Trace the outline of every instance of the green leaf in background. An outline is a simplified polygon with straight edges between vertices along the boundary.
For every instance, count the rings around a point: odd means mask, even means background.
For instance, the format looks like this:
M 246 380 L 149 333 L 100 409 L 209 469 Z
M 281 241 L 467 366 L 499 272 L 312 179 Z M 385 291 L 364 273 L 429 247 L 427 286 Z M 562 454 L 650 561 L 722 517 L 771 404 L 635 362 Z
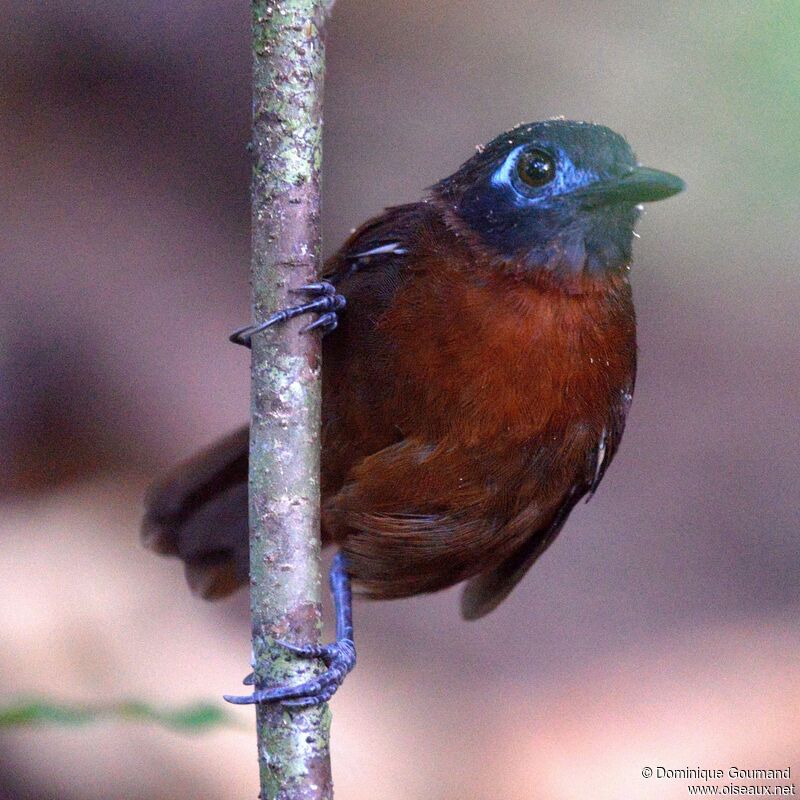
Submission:
M 701 37 L 705 37 L 709 75 L 698 72 L 697 78 L 708 83 L 697 86 L 697 101 L 707 105 L 709 129 L 714 130 L 714 118 L 718 120 L 719 146 L 727 154 L 731 186 L 745 186 L 740 191 L 744 203 L 752 203 L 754 191 L 762 194 L 762 201 L 770 205 L 779 198 L 797 203 L 796 176 L 800 167 L 800 152 L 796 145 L 800 130 L 800 3 L 796 0 L 774 0 L 764 3 L 753 3 L 742 0 L 733 3 L 721 1 L 701 7 L 705 25 Z
M 221 704 L 198 702 L 171 709 L 159 708 L 141 701 L 126 701 L 118 703 L 98 705 L 84 704 L 71 705 L 39 699 L 24 699 L 0 708 L 0 729 L 37 726 L 76 726 L 110 720 L 121 720 L 154 723 L 170 729 L 193 733 L 200 733 L 219 728 L 235 728 L 243 731 L 240 721 L 232 716 Z

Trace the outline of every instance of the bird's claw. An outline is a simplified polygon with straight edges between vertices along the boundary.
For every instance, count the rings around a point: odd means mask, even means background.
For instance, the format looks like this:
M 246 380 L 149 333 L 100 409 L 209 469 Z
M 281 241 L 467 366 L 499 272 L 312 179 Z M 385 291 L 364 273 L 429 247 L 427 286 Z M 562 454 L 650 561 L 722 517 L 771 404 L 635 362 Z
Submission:
M 355 666 L 356 660 L 355 643 L 350 639 L 344 639 L 323 645 L 309 645 L 297 646 L 278 639 L 276 643 L 298 656 L 310 658 L 319 658 L 329 667 L 335 663 L 344 663 L 348 665 L 345 674 Z
M 356 664 L 356 654 L 352 618 L 352 595 L 345 555 L 341 551 L 334 556 L 330 572 L 329 581 L 336 614 L 336 641 L 325 645 L 295 645 L 278 639 L 275 643 L 300 658 L 321 659 L 327 668 L 322 674 L 297 686 L 279 687 L 268 689 L 257 688 L 250 696 L 224 696 L 227 701 L 236 704 L 272 703 L 278 702 L 285 706 L 304 707 L 321 704 L 330 699 Z M 245 685 L 254 685 L 256 681 L 255 673 L 251 673 L 244 680 Z
M 338 312 L 344 309 L 346 305 L 345 297 L 337 292 L 335 286 L 326 280 L 302 286 L 292 292 L 304 294 L 312 299 L 308 302 L 280 310 L 261 323 L 240 328 L 230 335 L 229 340 L 250 349 L 253 336 L 277 323 L 285 321 L 305 313 L 320 312 L 318 319 L 302 328 L 301 333 L 319 329 L 324 335 L 336 329 L 338 322 Z
M 353 639 L 343 639 L 326 645 L 317 645 L 297 646 L 281 641 L 276 642 L 296 655 L 305 658 L 320 658 L 325 664 L 327 668 L 322 675 L 296 686 L 256 689 L 251 695 L 241 696 L 226 695 L 224 699 L 234 704 L 249 704 L 278 702 L 285 706 L 296 707 L 306 707 L 321 704 L 330 699 L 342 683 L 345 677 L 353 668 L 356 662 L 356 651 Z M 244 681 L 249 684 L 253 684 L 249 676 Z

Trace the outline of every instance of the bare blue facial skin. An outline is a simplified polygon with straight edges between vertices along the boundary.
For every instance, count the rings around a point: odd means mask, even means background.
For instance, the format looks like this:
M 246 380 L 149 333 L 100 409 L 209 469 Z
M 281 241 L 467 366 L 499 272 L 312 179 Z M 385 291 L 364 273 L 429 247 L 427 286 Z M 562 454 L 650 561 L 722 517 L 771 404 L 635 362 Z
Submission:
M 554 120 L 520 126 L 490 142 L 453 175 L 433 187 L 434 195 L 447 201 L 458 218 L 499 258 L 528 266 L 573 273 L 618 270 L 630 262 L 634 227 L 640 212 L 641 203 L 668 197 L 684 189 L 683 181 L 672 175 L 638 166 L 634 153 L 623 137 L 603 126 L 563 120 Z M 532 150 L 548 156 L 555 168 L 550 179 L 542 186 L 530 186 L 521 175 L 521 162 Z

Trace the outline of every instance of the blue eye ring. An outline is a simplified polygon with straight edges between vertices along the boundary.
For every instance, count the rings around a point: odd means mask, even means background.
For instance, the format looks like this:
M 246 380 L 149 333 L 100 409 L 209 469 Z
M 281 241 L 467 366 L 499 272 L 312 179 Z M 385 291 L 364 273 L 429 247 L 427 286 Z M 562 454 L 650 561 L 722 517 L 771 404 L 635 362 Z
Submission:
M 557 170 L 556 160 L 551 154 L 540 148 L 531 147 L 523 150 L 517 158 L 515 168 L 517 177 L 524 185 L 536 189 L 542 188 L 554 180 Z

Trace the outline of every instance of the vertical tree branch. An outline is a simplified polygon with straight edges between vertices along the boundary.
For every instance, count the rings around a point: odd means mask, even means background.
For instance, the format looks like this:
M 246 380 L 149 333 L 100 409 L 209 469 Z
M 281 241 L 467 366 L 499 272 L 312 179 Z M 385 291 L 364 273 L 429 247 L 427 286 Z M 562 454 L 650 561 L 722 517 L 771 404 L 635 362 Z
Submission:
M 318 643 L 321 629 L 321 595 L 319 523 L 320 346 L 318 334 L 300 335 L 300 327 L 307 322 L 296 319 L 253 337 L 250 458 L 251 602 L 253 647 L 258 686 L 298 684 L 318 673 L 321 667 L 311 660 L 300 660 L 274 644 L 277 637 L 297 644 Z M 298 303 L 291 290 L 317 279 L 320 259 L 320 218 L 321 107 L 324 69 L 324 28 L 334 0 L 253 0 L 253 62 L 252 299 L 254 320 L 261 321 L 277 309 Z M 332 797 L 329 748 L 330 713 L 326 705 L 304 710 L 290 710 L 274 704 L 257 707 L 258 750 L 262 800 Z

